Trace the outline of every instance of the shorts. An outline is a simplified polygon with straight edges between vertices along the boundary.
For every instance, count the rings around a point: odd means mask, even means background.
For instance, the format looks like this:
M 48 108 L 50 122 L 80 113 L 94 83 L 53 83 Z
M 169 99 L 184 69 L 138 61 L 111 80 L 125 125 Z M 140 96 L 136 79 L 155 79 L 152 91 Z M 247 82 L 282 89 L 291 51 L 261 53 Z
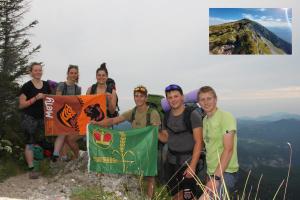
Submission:
M 182 190 L 189 189 L 191 190 L 193 196 L 199 197 L 201 192 L 199 187 L 196 183 L 196 180 L 193 178 L 185 178 L 183 175 L 184 171 L 188 168 L 187 167 L 186 165 L 180 166 L 175 164 L 167 163 L 167 174 L 168 180 L 167 184 L 169 193 L 173 196 L 175 195 Z
M 44 120 L 42 119 L 36 119 L 33 117 L 29 115 L 25 114 L 23 114 L 21 125 L 22 129 L 23 129 L 25 138 L 24 140 L 25 144 L 36 144 L 44 140 Z
M 229 195 L 233 193 L 236 188 L 236 183 L 237 183 L 239 178 L 239 174 L 238 172 L 232 173 L 225 172 L 224 174 L 223 172 L 223 178 L 221 178 L 221 183 L 217 188 L 218 197 L 214 197 L 214 196 L 211 192 L 210 197 L 212 200 L 216 198 L 221 200 L 223 199 L 227 199 L 226 196 L 226 192 L 227 190 L 228 194 L 229 192 Z M 226 191 L 224 190 L 226 186 Z

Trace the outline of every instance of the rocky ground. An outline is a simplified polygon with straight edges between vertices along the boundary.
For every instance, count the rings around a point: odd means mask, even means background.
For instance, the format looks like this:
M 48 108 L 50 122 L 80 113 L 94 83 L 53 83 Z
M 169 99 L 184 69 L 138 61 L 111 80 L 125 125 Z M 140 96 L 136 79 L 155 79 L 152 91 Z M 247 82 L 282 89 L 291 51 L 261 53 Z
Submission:
M 93 173 L 88 173 L 87 169 L 88 157 L 86 152 L 81 152 L 80 158 L 76 160 L 68 162 L 64 162 L 60 161 L 56 163 L 52 163 L 50 168 L 52 176 L 42 176 L 38 179 L 33 180 L 29 179 L 27 173 L 10 178 L 0 184 L 0 200 L 13 198 L 18 199 L 39 199 L 64 200 L 69 198 L 73 191 L 79 188 L 94 187 L 98 186 L 104 191 L 99 190 L 99 198 L 105 193 L 103 191 L 113 194 L 112 196 L 120 197 L 120 199 L 141 199 L 140 192 L 140 185 L 137 177 L 120 175 L 101 175 Z

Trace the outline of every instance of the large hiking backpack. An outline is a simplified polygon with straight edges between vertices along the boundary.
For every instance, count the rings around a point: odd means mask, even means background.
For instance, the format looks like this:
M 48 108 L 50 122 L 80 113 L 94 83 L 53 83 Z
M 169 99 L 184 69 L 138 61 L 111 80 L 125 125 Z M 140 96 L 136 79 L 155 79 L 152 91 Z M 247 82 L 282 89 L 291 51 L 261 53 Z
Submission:
M 106 82 L 106 92 L 111 93 L 112 93 L 113 90 L 116 90 L 116 86 L 115 82 L 112 78 L 108 78 Z M 109 113 L 107 110 L 107 116 L 110 118 L 117 117 L 119 114 L 120 109 L 118 103 L 118 97 L 117 95 L 116 105 L 116 109 L 114 113 Z M 91 88 L 91 93 L 89 94 L 96 94 L 97 87 L 97 83 L 93 84 Z
M 146 114 L 146 126 L 150 126 L 151 124 L 151 114 L 153 110 L 155 110 L 159 113 L 161 122 L 163 118 L 164 112 L 161 106 L 161 99 L 164 98 L 162 95 L 150 94 L 148 94 L 147 100 L 147 104 L 149 107 Z M 132 122 L 135 120 L 136 109 L 138 108 L 134 107 L 132 112 L 131 117 L 129 121 Z
M 170 127 L 167 124 L 170 115 L 170 111 L 165 112 L 164 119 L 163 117 L 163 122 L 166 128 L 171 131 L 177 134 L 179 134 L 187 131 L 191 133 L 192 134 L 193 132 L 192 127 L 191 120 L 190 120 L 192 112 L 195 110 L 199 113 L 202 119 L 205 117 L 205 113 L 204 110 L 195 103 L 188 103 L 190 104 L 186 104 L 185 107 L 183 115 L 184 115 L 183 120 L 185 125 L 185 129 L 179 131 L 175 131 Z
M 54 95 L 56 94 L 56 91 L 58 83 L 55 81 L 51 80 L 47 80 L 48 84 L 50 88 L 51 94 Z

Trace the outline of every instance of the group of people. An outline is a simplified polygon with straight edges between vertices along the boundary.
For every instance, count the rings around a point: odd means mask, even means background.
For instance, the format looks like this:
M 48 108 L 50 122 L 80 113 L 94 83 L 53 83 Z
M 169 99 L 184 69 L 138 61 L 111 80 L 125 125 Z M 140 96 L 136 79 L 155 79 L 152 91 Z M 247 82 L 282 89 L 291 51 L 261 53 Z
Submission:
M 108 88 L 106 83 L 108 78 L 108 72 L 104 62 L 96 71 L 96 75 L 97 83 L 88 88 L 86 94 L 106 94 L 107 106 L 107 118 L 101 121 L 91 121 L 92 124 L 96 124 L 104 127 L 110 127 L 125 121 L 129 121 L 133 128 L 141 128 L 151 125 L 160 127 L 159 136 L 159 141 L 168 144 L 167 161 L 168 190 L 174 199 L 194 199 L 200 197 L 200 199 L 208 199 L 221 198 L 226 193 L 230 193 L 235 187 L 237 181 L 239 166 L 237 156 L 237 127 L 235 118 L 229 113 L 224 111 L 217 107 L 217 96 L 215 90 L 209 86 L 205 86 L 200 88 L 197 95 L 198 99 L 197 105 L 201 106 L 205 113 L 205 118 L 201 114 L 201 110 L 197 109 L 191 109 L 184 104 L 184 97 L 182 88 L 178 85 L 172 84 L 165 88 L 165 96 L 172 110 L 165 113 L 164 119 L 161 119 L 157 110 L 150 107 L 147 103 L 148 91 L 146 87 L 141 85 L 133 89 L 133 98 L 135 103 L 135 107 L 119 115 L 116 114 L 117 102 L 116 88 Z M 22 86 L 19 99 L 20 99 L 19 108 L 24 110 L 22 126 L 24 130 L 26 140 L 25 155 L 28 166 L 31 171 L 29 177 L 34 178 L 38 177 L 33 170 L 33 154 L 32 149 L 34 144 L 45 134 L 41 132 L 43 125 L 43 104 L 42 100 L 46 94 L 50 94 L 50 88 L 46 81 L 41 81 L 42 73 L 42 66 L 38 63 L 33 63 L 30 68 L 30 75 L 33 78 Z M 57 159 L 67 159 L 66 153 L 69 149 L 73 151 L 73 159 L 78 157 L 79 148 L 76 142 L 81 136 L 58 136 L 55 142 L 53 156 L 54 163 Z M 81 89 L 78 85 L 79 73 L 77 66 L 70 65 L 67 71 L 67 80 L 58 84 L 56 92 L 57 95 L 81 95 Z M 204 186 L 199 185 L 195 177 L 198 170 L 199 157 L 205 145 L 206 157 L 207 174 Z M 147 183 L 147 197 L 153 198 L 155 183 L 155 177 L 146 177 Z M 202 186 L 203 194 L 199 192 Z

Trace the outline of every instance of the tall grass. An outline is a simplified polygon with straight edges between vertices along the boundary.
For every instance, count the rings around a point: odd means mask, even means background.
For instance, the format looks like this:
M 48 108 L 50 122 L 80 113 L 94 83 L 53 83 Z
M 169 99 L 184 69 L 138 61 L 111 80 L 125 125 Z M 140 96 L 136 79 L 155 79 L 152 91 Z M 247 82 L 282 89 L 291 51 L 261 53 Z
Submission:
M 282 180 L 272 198 L 272 194 L 270 194 L 270 199 L 274 200 L 278 198 L 278 194 L 283 188 L 284 190 L 283 200 L 285 200 L 286 199 L 288 184 L 291 169 L 292 151 L 292 147 L 290 143 L 288 141 L 287 145 L 289 146 L 289 162 L 287 176 L 286 178 Z M 242 200 L 251 199 L 252 191 L 254 186 L 250 186 L 250 191 L 248 192 L 247 193 L 246 189 L 249 185 L 249 181 L 251 173 L 251 169 L 248 173 L 243 189 L 241 196 L 235 196 L 234 199 L 238 200 Z M 224 184 L 224 189 L 223 193 L 219 195 L 215 193 L 213 193 L 213 197 L 209 199 L 214 200 L 220 200 L 220 199 L 224 200 L 228 200 L 233 199 L 230 195 L 228 190 L 226 186 L 226 184 Z M 191 174 L 196 181 L 198 185 L 203 192 L 204 194 L 208 195 L 208 193 L 205 187 L 205 185 L 199 178 L 195 173 Z M 258 182 L 255 193 L 255 200 L 260 199 L 259 197 L 259 193 L 261 188 L 261 182 L 263 177 L 263 173 L 261 175 Z M 159 200 L 163 192 L 167 192 L 167 182 L 162 188 L 162 190 L 157 193 L 156 194 L 154 199 Z M 185 163 L 190 170 L 192 171 L 192 170 L 188 164 L 189 163 Z M 170 178 L 172 179 L 175 175 L 183 166 L 181 166 L 181 168 Z M 224 181 L 224 177 L 222 176 L 221 178 L 223 182 Z M 182 179 L 180 182 L 183 181 Z M 237 195 L 239 191 L 238 190 Z

